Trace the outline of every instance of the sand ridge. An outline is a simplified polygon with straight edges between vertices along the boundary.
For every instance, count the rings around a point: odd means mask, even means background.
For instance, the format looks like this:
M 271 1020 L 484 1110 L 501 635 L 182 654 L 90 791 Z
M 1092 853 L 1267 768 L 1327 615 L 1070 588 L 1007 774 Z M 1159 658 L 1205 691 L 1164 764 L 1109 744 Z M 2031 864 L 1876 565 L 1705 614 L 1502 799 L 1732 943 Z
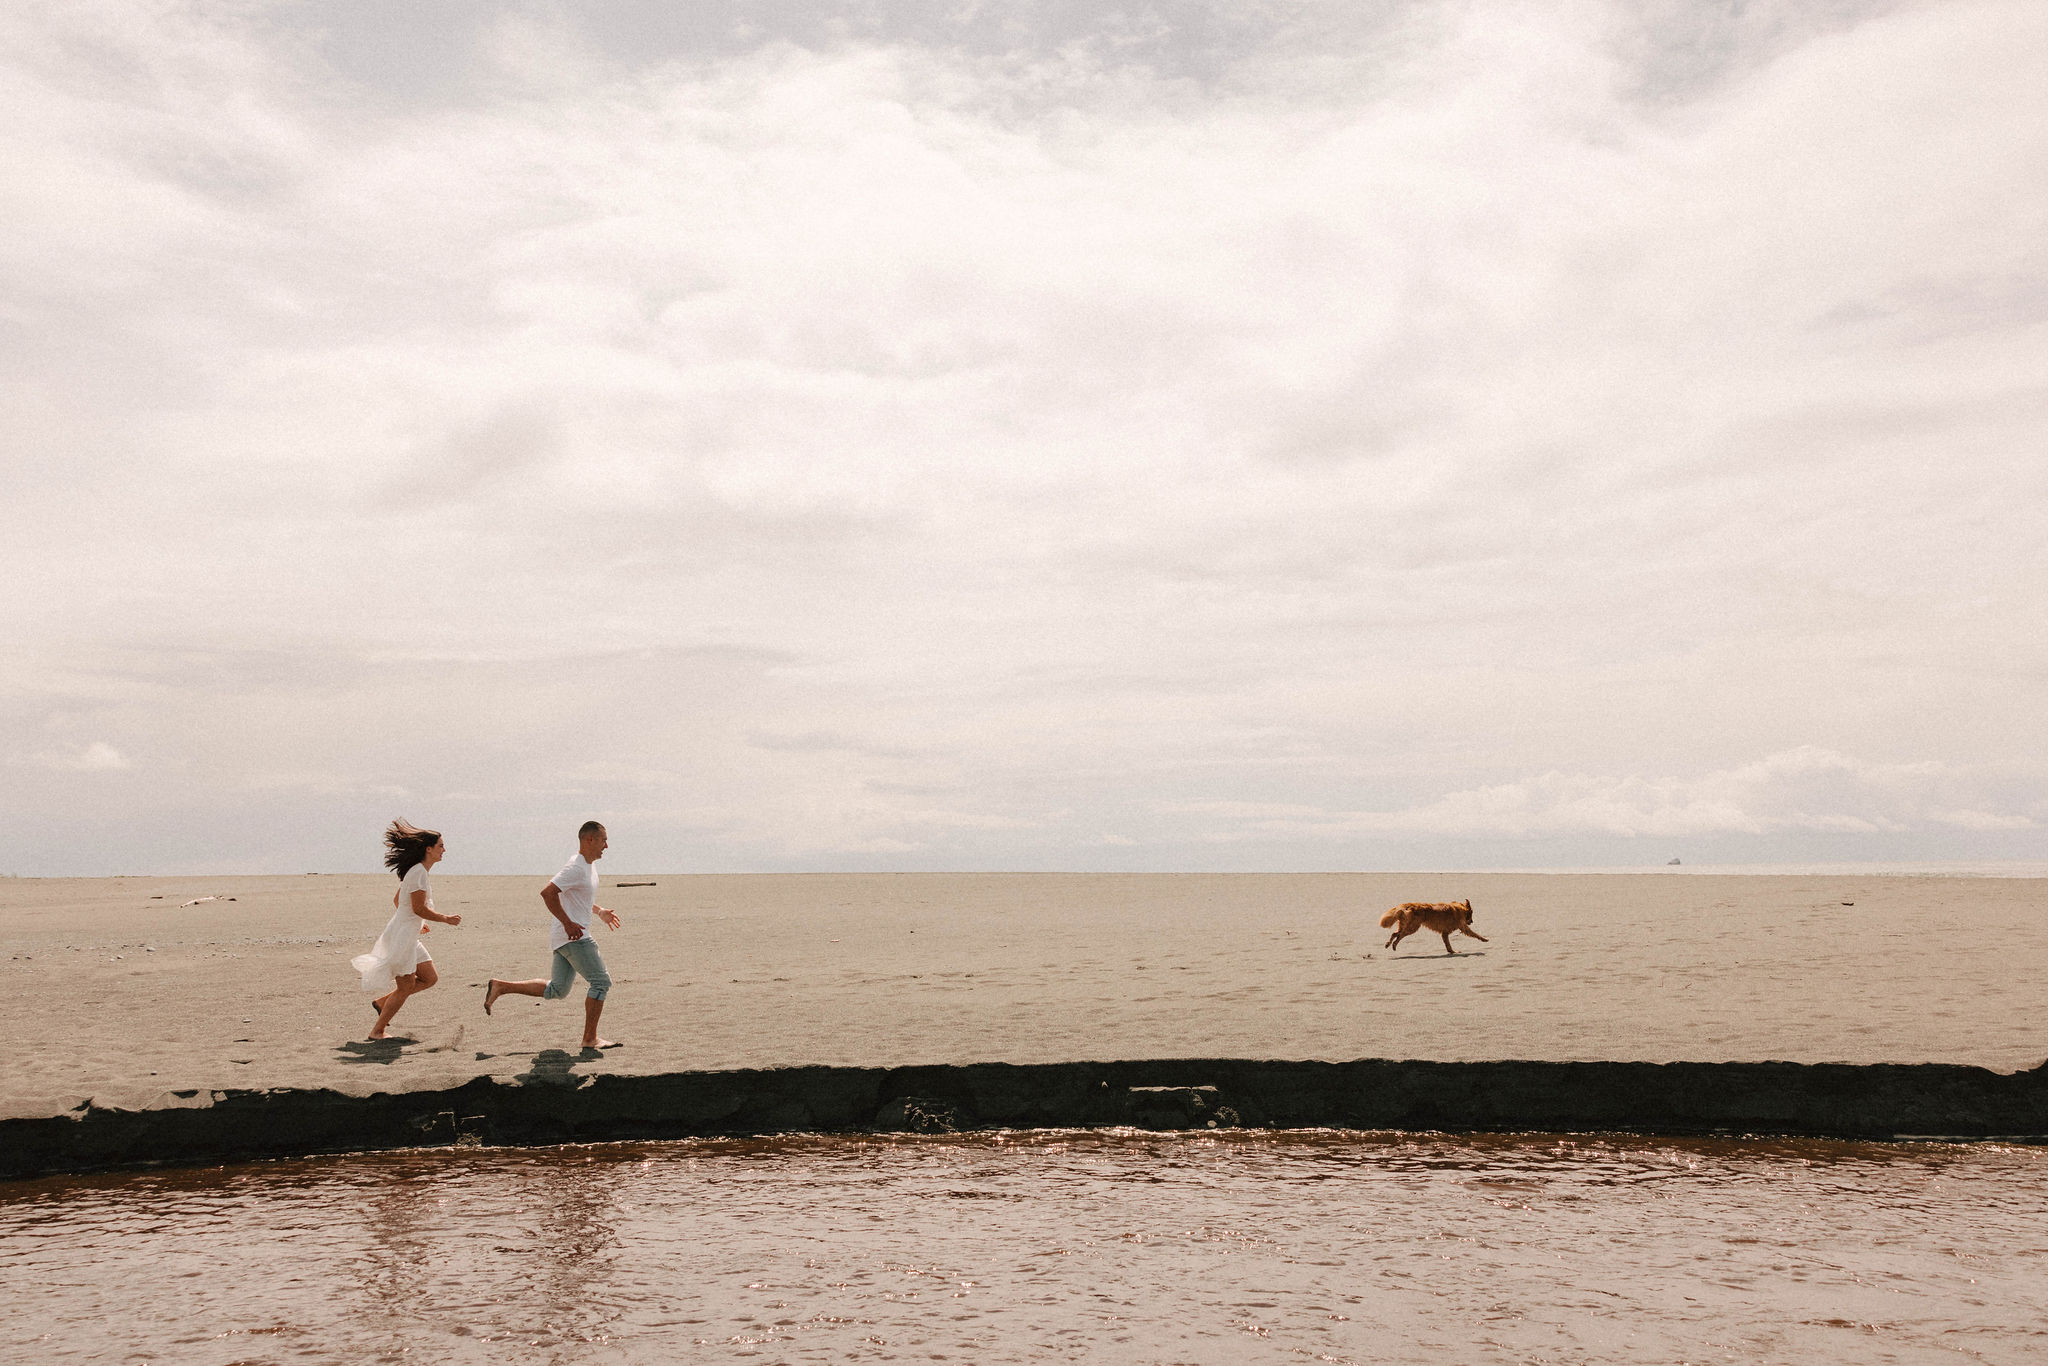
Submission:
M 628 1046 L 595 1059 L 576 1056 L 580 1004 L 510 999 L 485 1018 L 480 993 L 488 976 L 544 976 L 548 959 L 538 877 L 435 876 L 436 906 L 466 919 L 430 937 L 443 985 L 407 1004 L 394 1032 L 415 1042 L 381 1047 L 363 1043 L 372 1016 L 347 961 L 369 945 L 389 914 L 389 876 L 0 879 L 1 1007 L 12 1044 L 0 1069 L 0 1116 L 56 1114 L 87 1100 L 133 1108 L 206 1103 L 216 1088 L 327 1087 L 355 1094 L 449 1087 L 483 1074 L 506 1080 L 818 1063 L 851 1066 L 1167 1057 L 1959 1062 L 2017 1071 L 2048 1055 L 2037 986 L 2048 966 L 2048 882 L 1997 878 L 1477 874 L 944 874 L 680 875 L 608 872 L 601 899 L 626 917 L 622 932 L 596 932 L 616 982 L 604 1030 Z M 1388 954 L 1377 916 L 1397 901 L 1465 898 L 1489 943 L 1461 940 L 1457 959 L 1425 935 Z

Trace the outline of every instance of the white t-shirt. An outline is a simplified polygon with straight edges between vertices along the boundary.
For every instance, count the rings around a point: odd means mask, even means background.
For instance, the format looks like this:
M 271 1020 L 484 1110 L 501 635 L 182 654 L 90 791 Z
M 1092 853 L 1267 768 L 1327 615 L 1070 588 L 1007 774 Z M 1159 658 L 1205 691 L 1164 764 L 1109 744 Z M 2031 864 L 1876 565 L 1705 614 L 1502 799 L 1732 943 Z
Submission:
M 595 869 L 579 851 L 551 881 L 558 891 L 562 908 L 568 919 L 588 931 L 599 881 Z M 550 915 L 550 948 L 558 948 L 571 941 L 560 920 Z

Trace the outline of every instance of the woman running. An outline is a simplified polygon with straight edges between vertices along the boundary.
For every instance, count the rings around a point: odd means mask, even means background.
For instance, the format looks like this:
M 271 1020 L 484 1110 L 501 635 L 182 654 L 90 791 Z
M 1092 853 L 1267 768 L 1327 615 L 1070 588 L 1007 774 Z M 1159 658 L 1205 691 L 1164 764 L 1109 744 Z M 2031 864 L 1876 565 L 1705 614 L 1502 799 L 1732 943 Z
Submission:
M 373 1040 L 385 1039 L 388 1025 L 406 999 L 437 984 L 438 976 L 421 936 L 429 931 L 428 921 L 459 926 L 461 915 L 442 915 L 433 909 L 428 877 L 429 870 L 445 856 L 445 844 L 439 832 L 419 829 L 402 820 L 395 820 L 383 835 L 387 851 L 384 861 L 401 880 L 393 901 L 394 914 L 370 952 L 353 958 L 352 966 L 359 972 L 363 989 L 373 994 L 371 1005 L 378 1017 L 368 1037 Z

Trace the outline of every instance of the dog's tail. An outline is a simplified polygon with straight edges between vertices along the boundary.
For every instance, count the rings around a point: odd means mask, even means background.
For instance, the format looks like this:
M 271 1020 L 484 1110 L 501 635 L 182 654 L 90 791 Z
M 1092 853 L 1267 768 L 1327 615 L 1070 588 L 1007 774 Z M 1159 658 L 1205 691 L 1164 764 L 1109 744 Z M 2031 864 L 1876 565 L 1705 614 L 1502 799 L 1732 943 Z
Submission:
M 1401 918 L 1401 909 L 1397 907 L 1387 911 L 1381 918 L 1379 923 L 1382 928 L 1392 927 L 1398 923 Z

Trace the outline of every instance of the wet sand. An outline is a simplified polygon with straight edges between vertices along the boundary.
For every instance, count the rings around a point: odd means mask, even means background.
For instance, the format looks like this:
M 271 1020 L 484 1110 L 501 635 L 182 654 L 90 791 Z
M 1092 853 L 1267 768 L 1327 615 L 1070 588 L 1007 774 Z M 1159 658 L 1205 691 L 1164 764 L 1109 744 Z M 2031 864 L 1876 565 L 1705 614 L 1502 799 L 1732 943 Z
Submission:
M 821 1064 L 849 1066 L 1192 1057 L 1331 1059 L 1949 1062 L 2020 1071 L 2048 1056 L 2039 985 L 2048 969 L 2048 885 L 2038 879 L 1804 876 L 1451 874 L 682 876 L 608 871 L 602 900 L 626 917 L 622 932 L 597 931 L 616 983 L 603 1028 L 627 1047 L 574 1065 L 581 1076 Z M 436 906 L 466 918 L 430 938 L 443 985 L 408 1003 L 394 1032 L 416 1042 L 390 1049 L 362 1045 L 371 1017 L 349 964 L 388 919 L 392 880 L 384 876 L 0 879 L 0 1014 L 11 1042 L 0 1070 L 0 1117 L 53 1115 L 85 1103 L 133 1108 L 206 1104 L 215 1088 L 329 1088 L 351 1094 L 443 1089 L 482 1075 L 512 1081 L 579 1039 L 581 1003 L 506 999 L 490 1019 L 479 1008 L 487 976 L 544 976 L 548 959 L 538 877 L 476 877 L 436 876 Z M 1454 959 L 1432 935 L 1387 952 L 1376 919 L 1393 902 L 1471 897 L 1484 943 L 1463 939 Z

